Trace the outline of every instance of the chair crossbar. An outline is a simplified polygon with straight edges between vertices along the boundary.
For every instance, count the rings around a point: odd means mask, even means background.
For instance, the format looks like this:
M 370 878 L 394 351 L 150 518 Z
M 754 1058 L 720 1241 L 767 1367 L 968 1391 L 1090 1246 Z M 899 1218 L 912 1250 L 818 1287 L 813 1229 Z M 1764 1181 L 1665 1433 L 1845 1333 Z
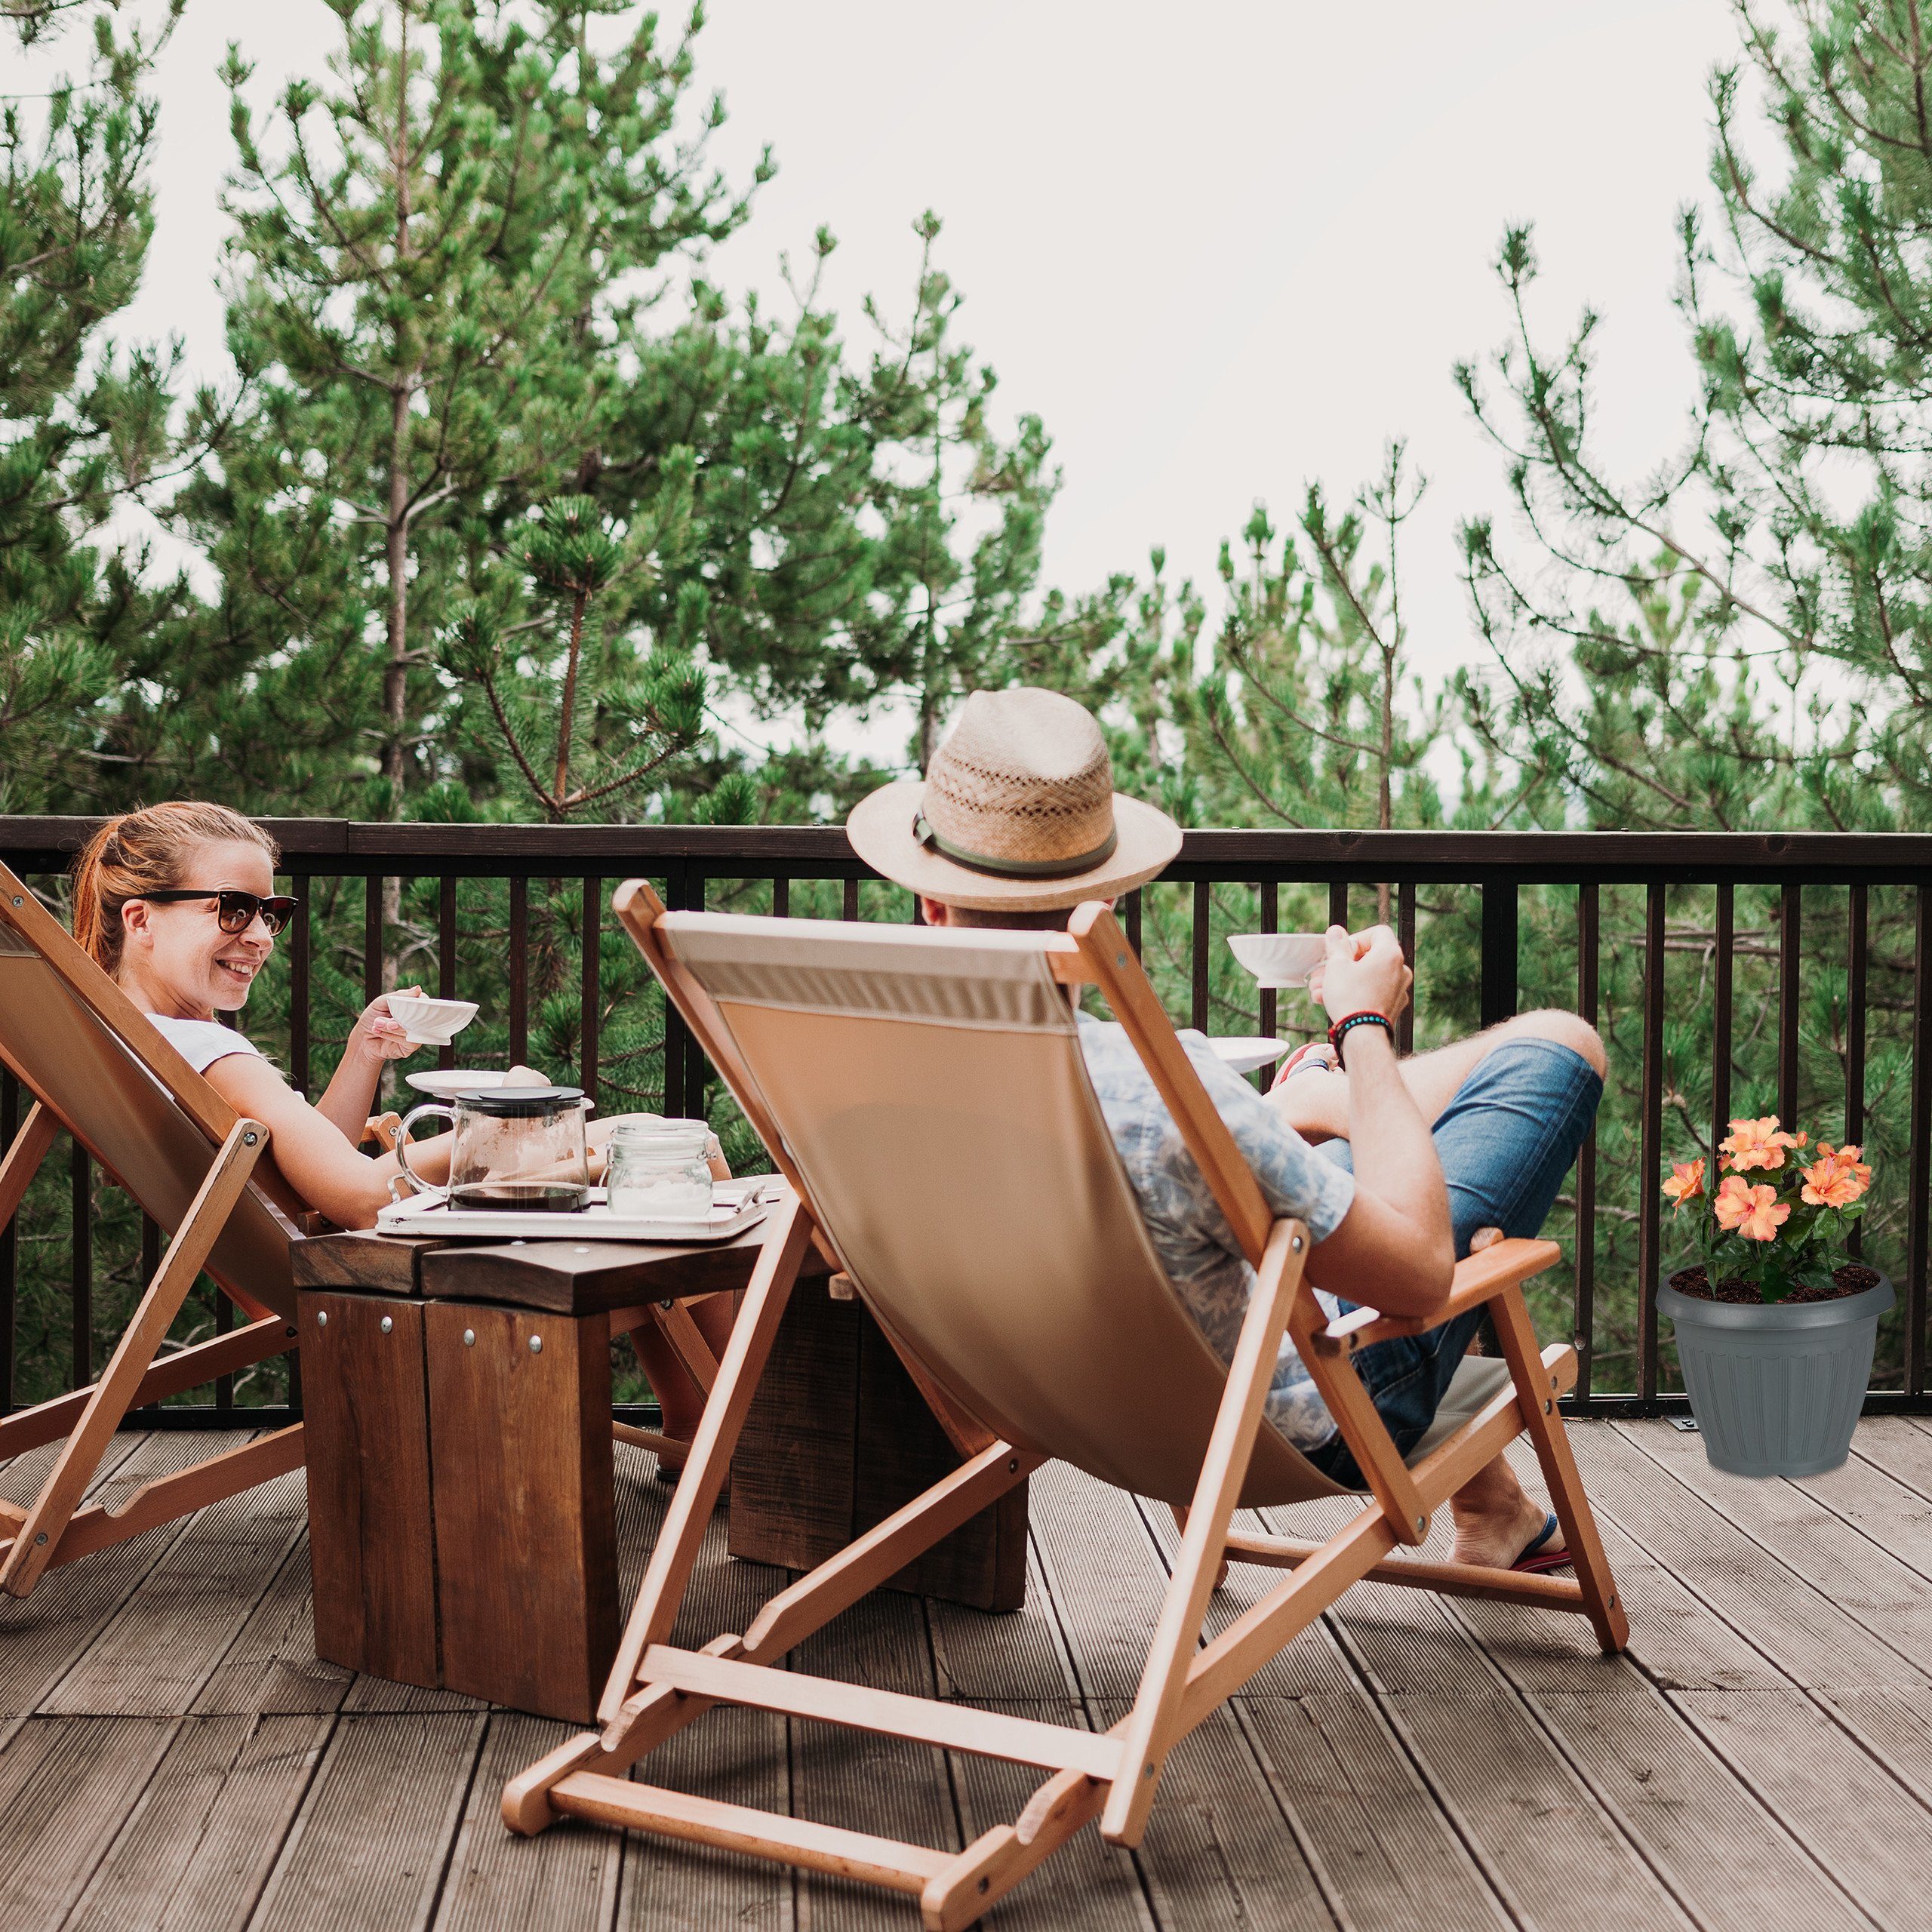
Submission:
M 595 1772 L 576 1772 L 553 1786 L 548 1794 L 553 1807 L 564 1814 L 795 1866 L 916 1895 L 954 1862 L 955 1854 L 841 1828 L 709 1799 Z
M 59 1567 L 302 1466 L 304 1459 L 304 1426 L 299 1423 L 143 1485 L 128 1500 L 112 1509 L 97 1503 L 78 1511 L 69 1518 L 44 1567 Z M 0 1540 L 0 1563 L 13 1554 L 14 1539 Z
M 643 1675 L 654 1684 L 666 1684 L 678 1691 L 861 1730 L 905 1737 L 944 1748 L 1055 1770 L 1077 1770 L 1096 1779 L 1111 1780 L 1117 1774 L 1121 1749 L 1118 1741 L 1101 1734 L 1005 1715 L 970 1705 L 913 1696 L 662 1646 L 654 1646 L 644 1656 Z
M 1526 1574 L 1447 1561 L 1439 1562 L 1398 1557 L 1378 1562 L 1366 1574 L 1366 1580 L 1426 1589 L 1440 1595 L 1522 1601 L 1546 1608 L 1586 1612 L 1588 1608 L 1580 1584 L 1552 1574 Z M 1311 1540 L 1235 1534 L 1228 1538 L 1225 1549 L 1230 1560 L 1254 1565 L 1292 1569 L 1319 1555 L 1324 1545 Z

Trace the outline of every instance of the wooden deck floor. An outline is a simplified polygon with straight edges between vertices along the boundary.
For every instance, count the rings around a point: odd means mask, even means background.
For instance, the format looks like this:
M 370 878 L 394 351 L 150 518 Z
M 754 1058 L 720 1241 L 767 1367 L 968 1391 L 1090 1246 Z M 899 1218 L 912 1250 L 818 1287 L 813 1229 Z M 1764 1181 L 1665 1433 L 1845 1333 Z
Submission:
M 1574 1434 L 1636 1634 L 1627 1659 L 1601 1660 L 1580 1621 L 1364 1585 L 1177 1755 L 1143 1848 L 1109 1851 L 1091 1829 L 985 1921 L 1001 1927 L 1524 1928 L 1909 1928 L 1932 1920 L 1932 1429 L 1897 1418 L 1866 1423 L 1847 1468 L 1798 1484 L 1718 1477 L 1695 1437 L 1658 1423 L 1580 1426 Z M 313 1660 L 300 1475 L 53 1574 L 25 1604 L 0 1600 L 0 1927 L 36 1928 L 755 1928 L 915 1927 L 907 1902 L 757 1865 L 565 1826 L 534 1841 L 511 1839 L 495 1817 L 503 1780 L 565 1734 L 565 1727 L 345 1673 Z M 1130 1697 L 1173 1532 L 1165 1515 L 1061 1470 L 1035 1478 L 1028 1607 L 1002 1619 L 892 1596 L 863 1604 L 800 1653 L 801 1668 L 1103 1727 Z M 1037 1775 L 735 1711 L 714 1713 L 650 1760 L 653 1779 L 949 1846 L 1013 1811 Z M 780 1574 L 719 1559 L 706 1568 L 686 1637 L 740 1628 Z M 666 1495 L 641 1453 L 620 1449 L 620 1506 L 632 1588 Z M 109 1488 L 206 1454 L 211 1438 L 156 1434 L 116 1442 Z M 1265 1586 L 1261 1573 L 1236 1571 L 1217 1615 L 1227 1617 Z

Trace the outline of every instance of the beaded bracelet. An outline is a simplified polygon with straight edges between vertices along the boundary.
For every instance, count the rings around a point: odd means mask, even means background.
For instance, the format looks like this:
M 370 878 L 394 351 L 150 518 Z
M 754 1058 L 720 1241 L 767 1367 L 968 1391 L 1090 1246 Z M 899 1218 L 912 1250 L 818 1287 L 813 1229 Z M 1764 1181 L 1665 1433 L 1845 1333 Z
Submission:
M 1349 1014 L 1332 1023 L 1327 1035 L 1336 1051 L 1340 1069 L 1346 1071 L 1345 1038 L 1349 1031 L 1361 1026 L 1375 1023 L 1387 1031 L 1392 1045 L 1395 1032 L 1393 1023 L 1386 1015 L 1369 1010 Z

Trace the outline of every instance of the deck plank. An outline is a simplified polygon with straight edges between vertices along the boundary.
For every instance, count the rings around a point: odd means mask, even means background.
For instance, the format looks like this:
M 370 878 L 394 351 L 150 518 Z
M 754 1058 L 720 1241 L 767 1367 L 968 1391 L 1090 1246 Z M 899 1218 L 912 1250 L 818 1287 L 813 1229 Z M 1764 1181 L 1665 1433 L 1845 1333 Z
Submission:
M 1137 1857 L 1158 1924 L 1167 1932 L 1218 1932 L 1231 1925 L 1266 1927 L 1272 1932 L 1331 1932 L 1336 1921 L 1324 1888 L 1287 1821 L 1233 1712 L 1224 1708 L 1204 1722 L 1173 1752 L 1163 1774 L 1160 1795 Z M 1127 1704 L 1106 1700 L 1097 1711 L 1097 1722 L 1109 1726 L 1127 1715 Z M 1109 1859 L 1123 1856 L 1102 1847 Z
M 1343 1846 L 1312 1844 L 1270 1783 L 1265 1753 L 1233 1712 L 1223 1710 L 1202 1726 L 1171 1758 L 1148 1833 L 1136 1860 L 1161 1927 L 1251 1924 L 1286 1926 L 1334 1924 L 1340 1903 L 1321 1875 L 1324 1866 L 1346 1856 Z M 1124 1715 L 1137 1684 L 1168 1578 L 1168 1564 L 1177 1537 L 1171 1515 L 1069 1470 L 1036 1475 L 1035 1534 L 1093 1723 L 1103 1729 Z M 1362 1699 L 1364 1693 L 1325 1628 L 1318 1623 L 1249 1682 L 1253 1700 L 1331 1692 Z M 1245 1604 L 1280 1580 L 1278 1575 L 1244 1567 L 1216 1597 L 1208 1623 L 1211 1630 L 1232 1619 Z
M 788 1721 L 792 1810 L 794 1815 L 854 1828 L 941 1850 L 958 1850 L 962 1844 L 946 1757 L 937 1749 L 896 1738 L 793 1719 Z M 880 1592 L 867 1597 L 798 1647 L 791 1660 L 800 1671 L 915 1695 L 935 1695 L 936 1676 L 923 1601 L 897 1592 Z M 796 1879 L 801 1918 L 816 1932 L 863 1927 L 869 1932 L 906 1932 L 906 1902 L 902 1898 L 803 1871 Z
M 1302 1835 L 1343 1924 L 1356 1932 L 1494 1932 L 1512 1923 L 1459 1839 L 1446 1829 L 1441 1810 L 1370 1700 L 1358 1694 L 1324 1693 L 1299 1699 L 1264 1697 L 1238 1700 L 1238 1713 L 1258 1752 L 1269 1784 L 1291 1822 Z
M 89 1881 L 98 1861 L 143 1794 L 149 1776 L 172 1743 L 177 1725 L 165 1718 L 137 1718 L 115 1720 L 34 1717 L 19 1725 L 0 1752 L 0 1842 L 10 1853 L 0 1869 L 0 1925 L 35 1927 L 57 1926 Z
M 1577 1460 L 1598 1513 L 1613 1520 L 1707 1607 L 1767 1656 L 1791 1681 L 1816 1690 L 1916 1689 L 1925 1685 L 1926 1676 L 1841 1607 L 1829 1589 L 1821 1589 L 1786 1565 L 1703 1495 L 1675 1481 L 1620 1426 L 1576 1432 Z
M 432 1914 L 475 1764 L 485 1719 L 470 1714 L 343 1714 L 335 1728 L 257 1908 L 246 1922 L 256 1932 L 314 1932 L 320 1927 L 380 1926 L 386 1932 L 419 1932 Z
M 193 1517 L 61 1681 L 42 1700 L 41 1709 L 54 1714 L 177 1714 L 187 1710 L 263 1598 L 301 1531 L 306 1505 L 303 1472 L 298 1469 L 209 1506 Z
M 194 1700 L 192 1708 L 198 1713 L 321 1714 L 340 1709 L 357 1674 L 315 1656 L 313 1628 L 311 1561 L 306 1529 L 297 1535 L 266 1590 L 249 1614 L 217 1666 Z
M 252 1909 L 328 1740 L 331 1721 L 318 1715 L 252 1717 L 226 1714 L 186 1718 L 63 1932 L 124 1932 L 131 1926 L 152 1927 L 155 1932 L 235 1932 Z
M 1851 1896 L 1862 1903 L 1881 1928 L 1926 1923 L 1926 1849 L 1932 1842 L 1932 1813 L 1907 1798 L 1889 1769 L 1874 1761 L 1852 1739 L 1826 1727 L 1807 1729 L 1799 1720 L 1806 1700 L 1795 1690 L 1679 1694 L 1680 1700 L 1697 1713 L 1724 1754 Z M 1815 1924 L 1809 1915 L 1793 1923 Z
M 508 1926 L 522 1932 L 601 1932 L 612 1924 L 623 1847 L 619 1834 L 556 1827 L 532 1841 L 517 1839 L 503 1828 L 498 1807 L 503 1786 L 509 1777 L 574 1734 L 574 1727 L 516 1712 L 494 1713 L 460 1826 L 434 1924 L 438 1932 L 494 1932 Z
M 0 1724 L 35 1710 L 103 1630 L 149 1571 L 186 1529 L 186 1522 L 176 1521 L 48 1572 L 27 1598 L 0 1595 Z M 235 1442 L 236 1436 L 183 1432 L 118 1438 L 103 1466 L 103 1475 L 89 1493 L 91 1500 L 183 1467 Z M 5 1487 L 17 1494 L 35 1479 L 24 1456 L 8 1468 Z
M 1882 1544 L 1824 1509 L 1795 1483 L 1739 1477 L 1712 1468 L 1703 1451 L 1701 1436 L 1667 1429 L 1635 1435 L 1626 1426 L 1618 1432 L 1671 1475 L 1683 1490 L 1709 1506 L 1758 1544 L 1785 1574 L 1800 1578 L 1893 1654 L 1904 1674 L 1883 1681 L 1932 1684 L 1932 1676 L 1918 1661 L 1932 1656 L 1932 1597 L 1924 1589 L 1924 1580 Z
M 1156 1924 L 1134 1857 L 1106 1845 L 1091 1825 L 1083 1828 L 986 1918 L 988 1932 L 1154 1932 Z M 987 1829 L 1014 1822 L 1046 1775 L 1038 1768 L 961 1754 L 952 1758 L 951 1766 L 964 1842 L 971 1843 Z M 1012 1715 L 1088 1727 L 1084 1709 L 1063 1699 L 1044 1702 L 1004 1699 L 971 1700 Z M 995 1626 L 1008 1619 L 988 1618 Z
M 794 1874 L 780 1866 L 728 1854 L 706 1850 L 639 1833 L 624 1835 L 620 1892 L 615 1923 L 622 1932 L 735 1932 L 749 1926 L 761 1932 L 789 1932 L 795 1924 Z M 786 1721 L 781 1715 L 740 1708 L 716 1709 L 654 1752 L 637 1774 L 646 1781 L 748 1807 L 783 1812 L 791 1809 Z

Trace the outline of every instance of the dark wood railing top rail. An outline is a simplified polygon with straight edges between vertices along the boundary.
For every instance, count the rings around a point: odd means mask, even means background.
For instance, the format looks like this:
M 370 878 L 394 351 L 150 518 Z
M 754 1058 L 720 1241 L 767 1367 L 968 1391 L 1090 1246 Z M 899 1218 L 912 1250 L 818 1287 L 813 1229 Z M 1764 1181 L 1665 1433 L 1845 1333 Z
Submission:
M 1734 884 L 1918 883 L 1932 878 L 1932 833 L 1617 832 L 1545 831 L 1208 829 L 1189 830 L 1167 878 L 1188 881 L 1202 867 L 1254 880 L 1318 876 L 1356 881 L 1609 884 L 1647 881 L 1665 874 L 1691 881 L 1721 877 Z M 810 866 L 823 875 L 869 875 L 838 826 L 546 825 L 266 818 L 260 821 L 278 841 L 288 860 L 349 876 L 418 862 L 459 875 L 691 861 L 720 876 L 769 876 L 772 866 Z M 64 868 L 99 821 L 90 817 L 0 817 L 0 854 L 21 869 Z

